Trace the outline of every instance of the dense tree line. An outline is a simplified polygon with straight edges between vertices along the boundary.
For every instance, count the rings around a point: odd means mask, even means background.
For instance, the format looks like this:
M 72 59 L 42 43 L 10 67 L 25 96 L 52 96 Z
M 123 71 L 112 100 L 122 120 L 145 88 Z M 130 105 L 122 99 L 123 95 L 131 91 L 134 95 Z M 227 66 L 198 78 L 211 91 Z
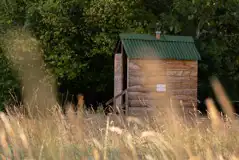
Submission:
M 68 91 L 72 94 L 79 92 L 83 93 L 93 101 L 98 100 L 102 102 L 110 98 L 113 94 L 113 51 L 119 32 L 153 33 L 157 30 L 161 30 L 163 34 L 167 34 L 193 36 L 195 40 L 197 47 L 201 54 L 203 60 L 199 62 L 199 99 L 203 100 L 206 97 L 212 95 L 208 78 L 213 75 L 218 76 L 226 87 L 232 100 L 239 99 L 237 90 L 239 82 L 239 51 L 238 47 L 239 43 L 239 0 L 233 0 L 228 1 L 206 0 L 202 1 L 200 0 L 0 0 L 0 34 L 4 33 L 9 29 L 16 27 L 27 29 L 40 41 L 44 51 L 44 59 L 47 64 L 52 70 L 57 79 L 59 91 L 64 94 Z M 8 90 L 19 91 L 19 86 L 13 72 L 9 68 L 9 64 L 2 53 L 0 59 L 1 76 L 0 85 L 0 98 L 1 102 L 5 102 L 12 97 Z

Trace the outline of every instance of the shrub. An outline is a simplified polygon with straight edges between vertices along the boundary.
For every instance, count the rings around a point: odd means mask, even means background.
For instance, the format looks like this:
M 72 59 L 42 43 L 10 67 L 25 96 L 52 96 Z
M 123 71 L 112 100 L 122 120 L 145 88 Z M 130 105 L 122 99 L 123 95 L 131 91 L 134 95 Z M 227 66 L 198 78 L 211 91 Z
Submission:
M 11 64 L 3 54 L 1 50 L 0 52 L 0 76 L 1 74 L 0 83 L 0 111 L 3 111 L 4 109 L 4 105 L 6 104 L 10 105 L 8 104 L 16 103 L 17 98 L 19 98 L 20 92 L 20 86 L 19 82 L 17 78 L 17 74 L 12 70 L 10 66 Z

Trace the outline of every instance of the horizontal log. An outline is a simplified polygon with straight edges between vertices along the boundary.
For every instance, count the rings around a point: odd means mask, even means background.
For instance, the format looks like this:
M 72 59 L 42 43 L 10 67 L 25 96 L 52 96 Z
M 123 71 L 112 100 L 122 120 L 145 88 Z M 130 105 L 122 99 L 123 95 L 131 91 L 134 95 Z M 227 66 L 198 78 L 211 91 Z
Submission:
M 130 62 L 135 63 L 142 64 L 147 63 L 145 64 L 150 63 L 158 63 L 160 62 L 162 64 L 188 64 L 190 65 L 197 64 L 197 61 L 187 60 L 172 60 L 166 59 L 168 60 L 162 59 L 156 59 L 152 60 L 151 58 L 151 60 L 147 59 L 130 59 Z
M 170 98 L 174 100 L 178 100 L 189 101 L 196 101 L 197 99 L 197 94 L 193 94 L 195 95 L 169 95 Z
M 136 71 L 140 70 L 145 71 L 161 71 L 166 69 L 166 68 L 165 64 L 157 63 L 150 63 L 152 62 L 146 63 L 139 63 L 131 62 L 130 60 L 129 65 L 129 70 L 132 71 Z
M 163 84 L 170 83 L 176 83 L 186 81 L 197 81 L 197 77 L 164 77 L 164 76 L 153 78 L 155 77 L 150 78 L 152 77 L 147 78 L 149 77 L 131 77 L 133 76 L 129 77 L 129 86 L 138 85 L 147 85 L 154 84 L 165 83 Z
M 129 107 L 129 111 L 132 112 L 144 112 L 147 111 L 145 112 L 149 111 L 153 111 L 157 109 L 156 107 Z
M 187 99 L 183 97 L 180 97 L 180 99 L 177 99 L 173 98 L 175 99 L 170 99 L 173 104 L 180 105 L 182 104 L 188 106 L 188 105 L 192 106 L 192 104 L 198 104 L 197 97 L 192 97 L 192 99 Z M 179 100 L 182 99 L 184 100 Z
M 158 61 L 152 62 L 153 61 L 149 62 L 145 62 L 143 63 L 145 67 L 147 65 L 149 66 L 150 64 L 155 65 L 153 66 L 160 65 L 166 67 L 167 69 L 171 68 L 186 69 L 193 68 L 191 69 L 195 68 L 196 70 L 197 66 L 197 63 L 192 61 L 166 61 L 165 63 L 161 62 L 156 62 Z
M 190 95 L 194 96 L 197 95 L 197 89 L 178 89 L 176 90 L 169 90 L 168 93 L 173 96 L 174 95 L 185 95 L 189 96 Z
M 157 85 L 156 87 L 157 84 L 153 85 L 138 85 L 130 86 L 128 89 L 129 92 L 135 92 L 148 93 L 146 94 L 151 93 L 155 93 L 159 94 L 161 93 L 157 92 Z
M 129 64 L 129 66 L 133 67 L 137 67 L 136 66 L 141 68 L 142 67 L 148 66 L 155 67 L 165 67 L 166 65 L 166 63 L 155 62 L 157 63 L 149 62 L 145 63 L 145 62 L 140 63 L 138 62 L 134 62 L 130 61 Z
M 162 92 L 163 93 L 155 92 L 143 92 L 145 93 L 141 92 L 134 92 L 128 91 L 128 96 L 157 96 L 161 97 L 166 95 Z
M 192 95 L 198 93 L 195 91 L 178 91 L 176 90 L 181 90 L 184 88 L 178 88 L 180 89 L 175 88 L 169 89 L 167 87 L 166 91 L 162 91 L 162 92 L 157 91 L 156 87 L 148 88 L 150 87 L 145 88 L 147 87 L 144 88 L 143 86 L 143 88 L 135 86 L 132 87 L 134 88 L 128 88 L 128 91 L 133 92 L 139 92 L 143 94 L 143 93 L 148 94 L 153 93 L 158 94 L 162 94 L 167 93 L 173 95 Z M 190 88 L 192 89 L 185 89 L 188 90 L 197 90 L 194 88 Z
M 189 81 L 183 81 L 183 83 L 180 81 L 170 81 L 166 83 L 167 85 L 167 90 L 176 89 L 194 89 L 198 88 L 194 86 L 197 86 L 197 81 L 193 80 L 192 81 L 188 80 Z M 150 82 L 133 81 L 129 81 L 129 86 L 130 88 L 136 86 L 146 86 L 151 85 L 155 86 L 154 88 L 156 89 L 156 85 L 162 83 L 160 84 L 165 84 L 165 81 L 158 81 L 154 83 Z M 144 92 L 144 89 L 141 91 L 140 87 L 139 89 L 138 87 L 137 90 L 143 92 Z M 137 88 L 133 88 L 131 89 L 133 90 Z M 146 92 L 148 89 L 149 88 L 146 88 Z M 188 83 L 188 85 L 185 84 Z M 153 89 L 152 87 L 151 91 Z
M 156 100 L 129 100 L 129 106 L 132 107 L 146 107 L 157 106 L 164 107 L 169 106 L 169 101 L 167 99 L 163 98 L 164 99 Z
M 135 79 L 143 81 L 148 81 L 163 80 L 172 80 L 176 81 L 191 80 L 197 80 L 197 77 L 180 76 L 152 76 L 148 77 L 144 76 L 129 76 L 129 80 L 130 79 L 134 80 Z
M 161 75 L 151 76 L 137 76 L 129 75 L 129 79 L 135 79 L 147 81 L 163 80 L 180 80 L 178 81 L 183 80 L 197 80 L 197 77 L 183 76 L 165 76 Z
M 129 108 L 134 107 L 140 107 L 138 108 L 143 107 L 147 107 L 151 106 L 147 103 L 136 100 L 129 100 Z
M 180 65 L 169 65 L 165 67 L 168 69 L 173 69 L 177 68 L 183 70 L 187 70 L 185 69 L 190 70 L 196 71 L 194 70 L 196 70 L 196 66 Z
M 192 76 L 191 72 L 193 71 L 187 70 L 179 70 L 177 71 L 173 70 L 169 70 L 165 73 L 167 73 L 167 76 L 189 76 L 187 77 Z M 195 76 L 197 76 L 196 74 Z
M 166 80 L 159 80 L 155 79 L 154 81 L 150 80 L 143 80 L 143 81 L 139 79 L 129 79 L 129 86 L 132 87 L 130 86 L 141 85 L 150 85 L 155 84 L 155 85 L 156 86 L 156 84 L 162 84 L 166 84 Z M 155 89 L 157 88 L 155 87 Z
M 129 63 L 141 65 L 150 64 L 158 64 L 165 65 L 167 62 L 167 60 L 154 59 L 155 60 L 150 59 L 152 60 L 142 59 L 131 59 L 130 58 Z
M 167 74 L 166 73 L 166 69 L 164 72 L 163 70 L 159 72 L 149 72 L 137 71 L 133 71 L 129 72 L 129 76 L 131 76 L 136 77 L 134 76 L 139 77 L 145 77 L 160 76 L 166 76 Z
M 198 70 L 196 66 L 180 66 L 176 65 L 170 66 L 160 66 L 144 65 L 146 66 L 134 65 L 135 66 L 130 65 L 129 68 L 129 72 L 141 71 L 142 72 L 151 72 L 149 71 L 158 72 L 156 71 L 160 72 L 173 71 L 186 71 L 197 72 Z
M 197 101 L 183 100 L 185 101 L 174 100 L 172 102 L 171 100 L 171 105 L 174 107 L 193 107 L 193 103 L 195 106 L 197 103 Z
M 148 61 L 130 61 L 129 64 L 129 70 L 130 72 L 135 71 L 142 71 L 146 72 L 155 71 L 161 71 L 166 69 L 170 70 L 170 69 L 174 70 L 172 69 L 190 70 L 192 72 L 196 72 L 198 67 L 196 62 L 185 62 L 181 61 L 167 62 L 168 61 L 163 62 L 158 60 L 152 60 Z
M 166 81 L 166 77 L 165 76 L 161 76 L 153 77 L 154 76 L 150 77 L 146 77 L 142 76 L 144 77 L 136 76 L 138 77 L 134 76 L 129 76 L 129 81 L 142 81 L 140 82 L 147 81 L 157 81 L 155 82 L 159 81 L 163 81 L 162 80 Z
M 166 76 L 181 77 L 179 76 L 195 77 L 197 76 L 197 72 L 196 72 L 189 70 L 175 70 L 171 69 L 173 70 L 169 70 L 151 71 L 149 72 L 141 70 L 137 71 L 138 70 L 134 71 L 134 70 L 129 71 L 129 76 L 138 76 L 142 77 L 145 76 L 143 77 L 159 76 Z
M 186 82 L 172 83 L 167 83 L 167 88 L 168 90 L 177 89 L 197 89 L 197 81 L 190 81 L 189 83 L 189 80 L 187 84 L 187 82 L 185 83 Z
M 196 108 L 198 104 L 195 102 L 189 102 L 185 101 L 187 102 L 183 102 L 181 106 L 182 107 L 189 108 L 193 108 L 195 106 Z
M 153 75 L 151 74 L 156 75 L 161 74 L 160 72 L 164 73 L 164 75 L 178 75 L 179 73 L 179 76 L 188 75 L 193 75 L 193 73 L 196 74 L 195 76 L 197 76 L 197 71 L 196 69 L 192 68 L 187 68 L 177 69 L 176 70 L 177 66 L 170 68 L 152 68 L 148 67 L 137 69 L 133 69 L 129 68 L 129 74 L 134 74 L 134 72 L 142 72 L 138 74 L 143 75 L 148 75 L 146 74 Z
M 181 60 L 166 60 L 166 62 L 164 62 L 168 65 L 169 64 L 178 64 L 191 65 L 197 65 L 197 61 Z
M 128 92 L 128 96 L 129 100 L 157 100 L 164 97 L 165 96 L 167 95 L 164 93 L 150 92 L 146 93 L 138 92 Z
M 190 76 L 198 76 L 198 71 L 197 70 L 195 71 L 190 73 Z
M 137 116 L 137 118 L 144 118 L 144 115 L 146 115 L 154 113 L 156 113 L 154 112 L 158 110 L 154 107 L 129 107 L 129 111 L 128 109 L 129 112 L 128 112 L 130 116 Z
M 195 102 L 197 101 L 197 95 L 190 96 L 186 95 L 177 95 L 175 96 L 171 96 L 169 97 L 173 100 L 181 101 L 180 100 L 184 102 L 188 101 L 186 102 L 192 102 L 190 101 Z
M 187 98 L 191 99 L 191 97 L 196 97 L 197 95 L 197 89 L 173 89 L 169 90 L 166 92 L 157 92 L 156 90 L 156 86 L 153 86 L 149 85 L 145 87 L 143 87 L 139 85 L 140 86 L 135 86 L 128 88 L 128 94 L 131 98 L 131 96 L 140 97 L 159 97 L 166 96 L 166 93 L 168 96 L 175 97 L 189 97 Z
M 184 69 L 196 69 L 197 67 L 197 63 L 193 62 L 187 62 L 180 61 L 176 62 L 167 62 L 166 64 L 166 68 L 169 69 L 173 68 Z
M 134 63 L 129 62 L 129 70 L 141 70 L 143 68 L 139 65 Z
M 165 93 L 149 92 L 149 93 L 133 92 L 128 92 L 128 96 L 129 100 L 159 100 L 166 97 L 167 96 L 174 100 L 178 100 L 178 101 L 182 100 L 183 101 L 187 101 L 192 102 L 190 101 L 196 102 L 197 100 L 197 93 L 192 93 L 188 92 L 188 94 L 182 95 L 169 95 Z
M 134 96 L 139 96 L 140 97 L 148 95 L 153 92 L 144 93 L 140 92 L 134 92 L 128 91 L 128 95 L 129 97 Z
M 156 81 L 152 82 L 154 81 L 143 81 L 143 82 L 138 80 L 134 80 L 133 82 L 133 80 L 129 80 L 129 87 L 139 85 L 148 85 L 155 84 L 155 87 L 157 83 L 160 84 L 158 83 L 163 84 L 167 83 L 166 82 L 165 80 L 161 80 L 160 82 L 160 80 Z
M 185 89 L 197 89 L 197 81 L 189 81 L 187 82 L 171 83 L 167 83 L 167 90 Z M 130 86 L 128 89 L 128 91 L 135 92 L 156 92 L 156 85 L 158 84 L 151 84 L 153 85 L 149 84 L 151 85 L 138 85 Z
M 136 86 L 132 86 L 128 88 L 128 91 L 131 92 L 144 92 L 142 93 L 147 92 L 145 93 L 149 92 L 152 92 L 156 90 L 156 85 L 134 85 Z
M 158 73 L 161 72 L 165 73 L 166 76 L 166 68 L 162 68 L 158 67 L 152 68 L 145 66 L 147 67 L 142 67 L 138 69 L 135 69 L 129 68 L 129 73 L 134 72 L 138 72 L 149 73 L 154 72 Z
M 165 80 L 168 78 L 165 76 L 147 76 L 149 77 L 145 76 L 133 76 L 129 75 L 129 80 L 145 81 L 156 81 L 161 80 Z

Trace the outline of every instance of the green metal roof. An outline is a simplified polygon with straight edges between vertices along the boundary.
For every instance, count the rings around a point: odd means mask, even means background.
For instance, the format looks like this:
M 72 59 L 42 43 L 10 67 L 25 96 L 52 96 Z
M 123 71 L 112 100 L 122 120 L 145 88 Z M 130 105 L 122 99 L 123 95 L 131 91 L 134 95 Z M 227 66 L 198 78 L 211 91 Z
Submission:
M 194 43 L 194 41 L 192 37 L 184 36 L 177 36 L 161 35 L 161 36 L 159 40 L 154 36 L 147 34 L 120 34 L 120 39 L 123 45 L 127 55 L 130 58 L 154 58 L 167 59 L 188 60 L 201 60 L 200 54 L 199 53 Z

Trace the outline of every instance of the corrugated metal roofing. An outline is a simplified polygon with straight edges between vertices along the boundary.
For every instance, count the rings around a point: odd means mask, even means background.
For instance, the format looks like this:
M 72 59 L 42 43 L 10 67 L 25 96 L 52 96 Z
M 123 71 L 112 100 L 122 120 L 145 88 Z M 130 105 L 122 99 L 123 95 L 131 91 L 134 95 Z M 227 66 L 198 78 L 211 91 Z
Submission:
M 159 40 L 154 36 L 147 34 L 120 34 L 120 39 L 122 42 L 127 55 L 130 58 L 154 58 L 167 59 L 188 60 L 201 60 L 200 54 L 199 53 L 194 43 L 194 41 L 192 37 L 182 36 L 177 36 L 161 35 L 160 39 Z

